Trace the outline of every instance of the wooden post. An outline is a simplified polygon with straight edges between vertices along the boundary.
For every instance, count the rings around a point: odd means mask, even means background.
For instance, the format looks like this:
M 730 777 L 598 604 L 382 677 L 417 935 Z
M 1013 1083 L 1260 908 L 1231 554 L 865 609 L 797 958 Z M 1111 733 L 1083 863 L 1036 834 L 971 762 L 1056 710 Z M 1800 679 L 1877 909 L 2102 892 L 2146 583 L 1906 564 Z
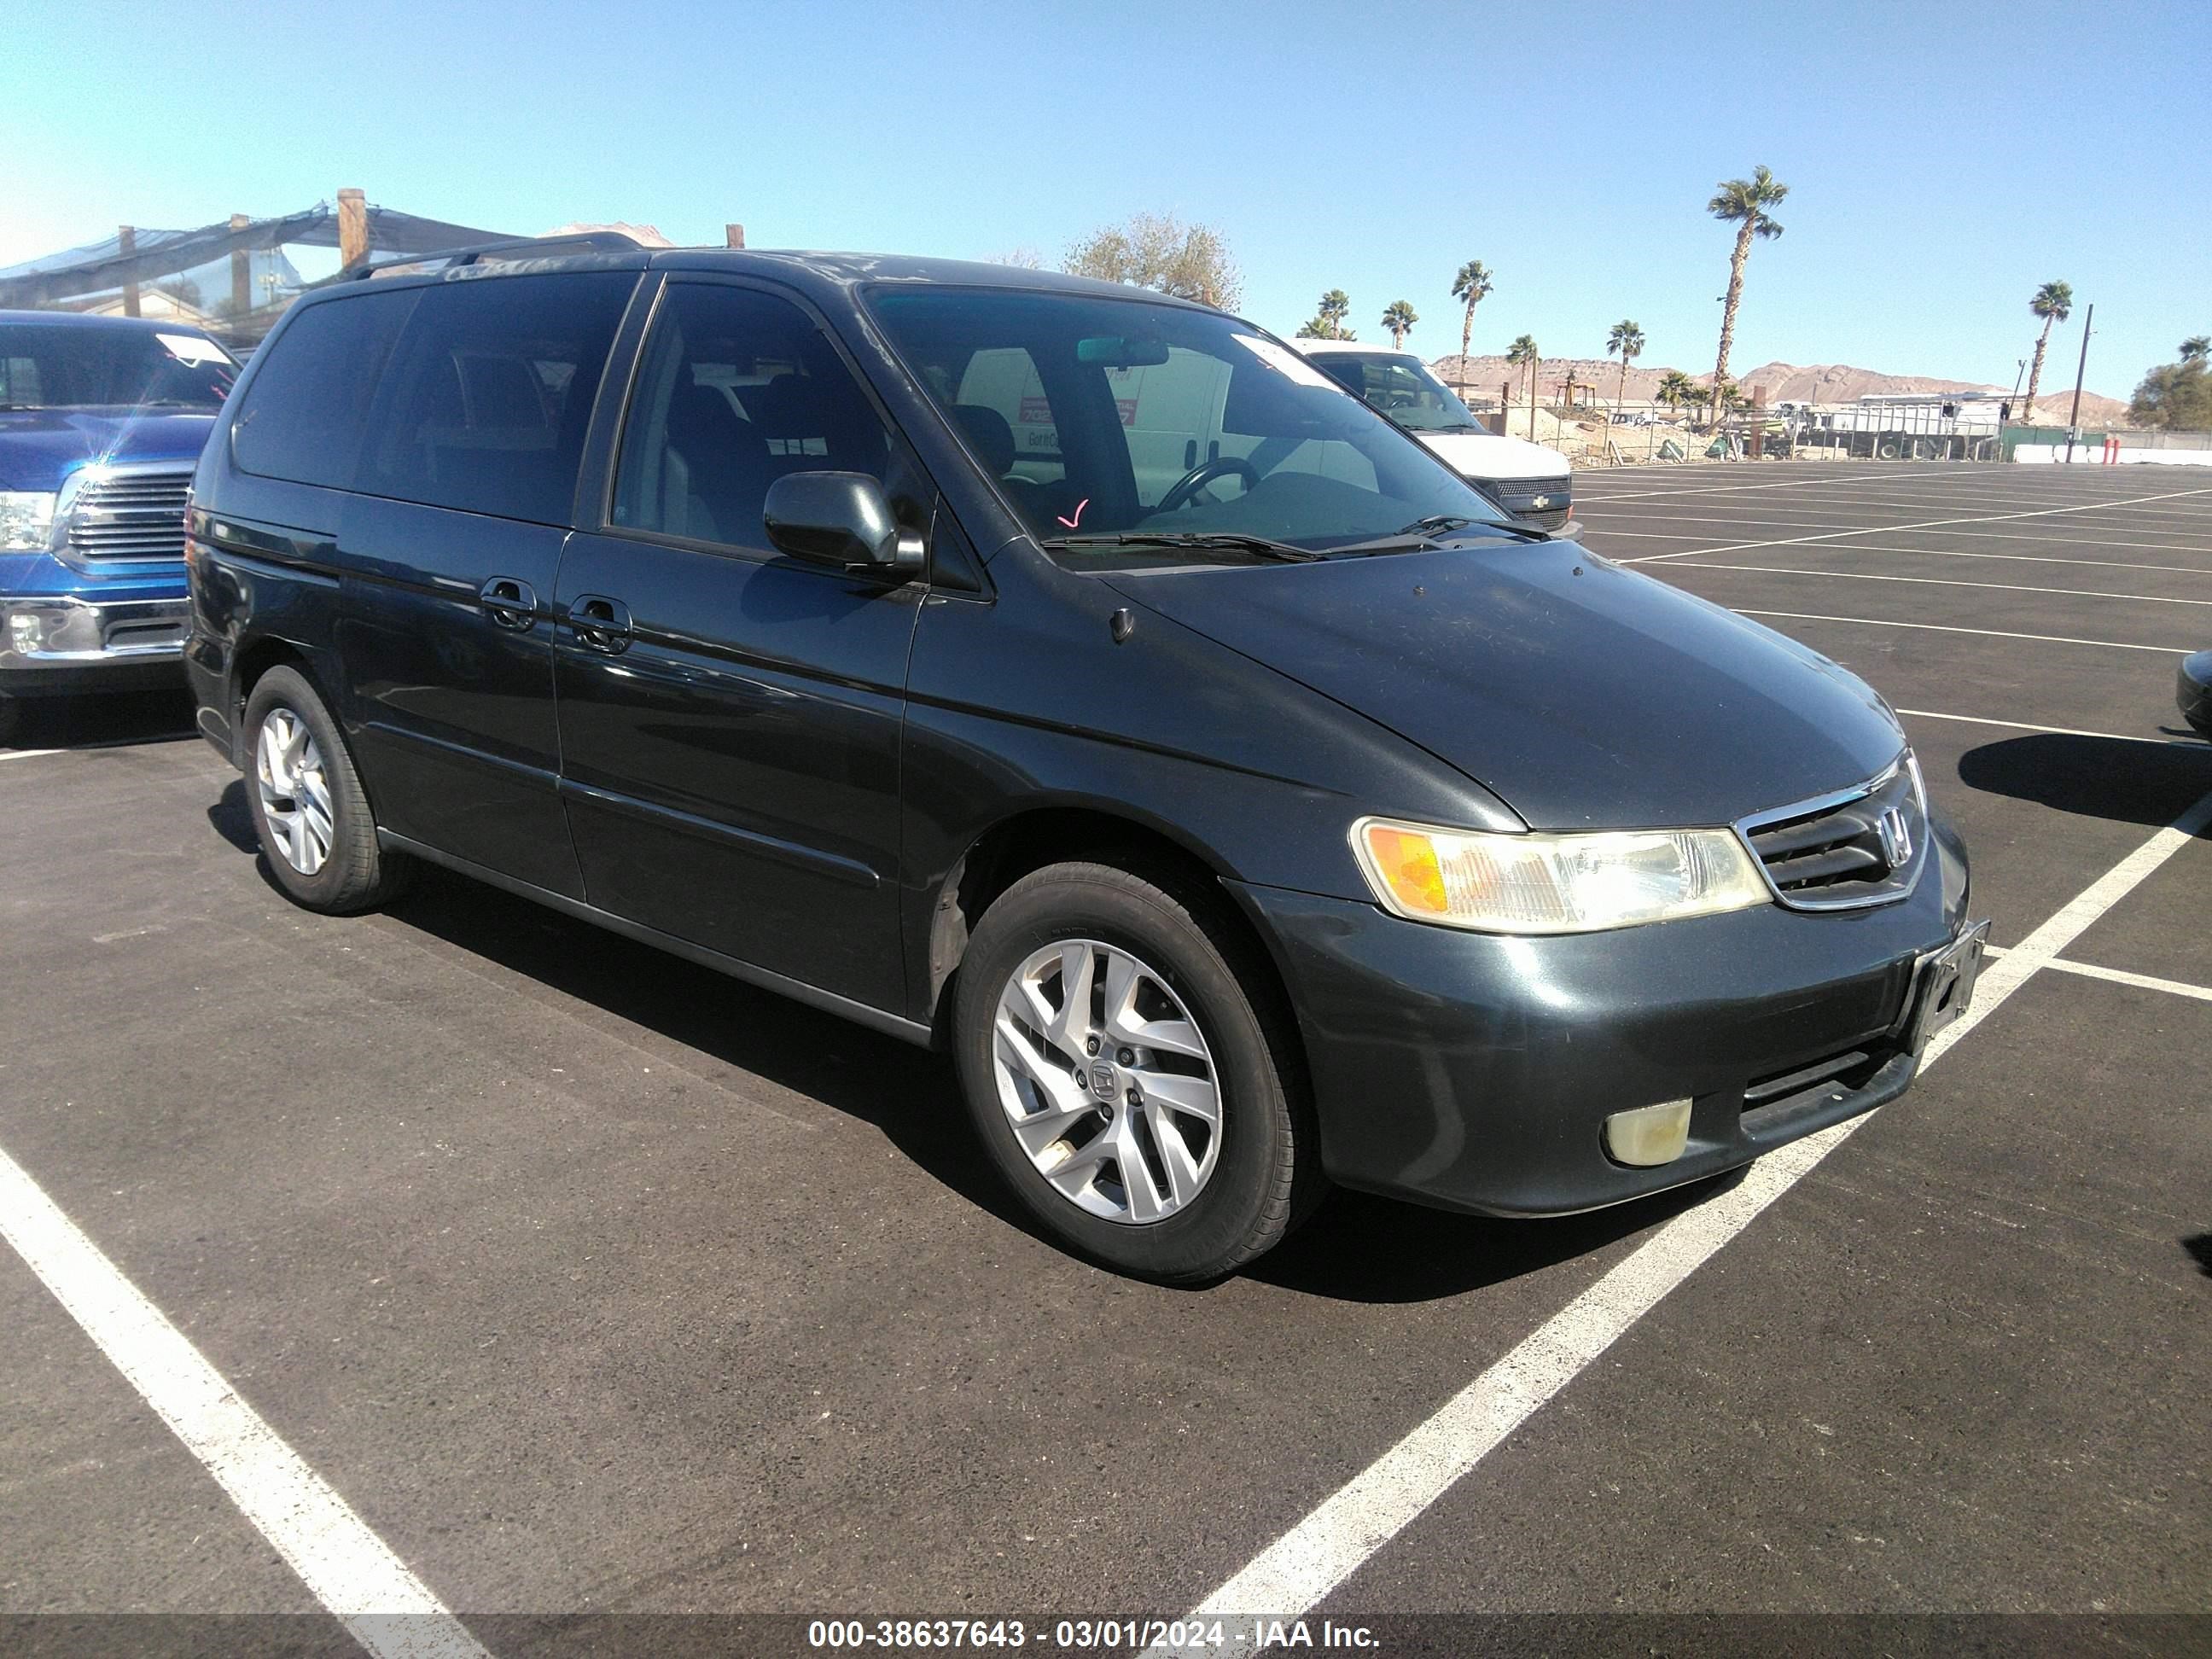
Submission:
M 251 312 L 250 252 L 240 248 L 231 253 L 231 310 L 234 318 L 243 319 Z M 228 220 L 229 228 L 235 232 L 247 228 L 251 222 L 250 216 L 244 214 L 233 214 Z
M 1751 390 L 1751 407 L 1753 422 L 1750 448 L 1750 458 L 1754 460 L 1763 459 L 1764 417 L 1765 404 L 1764 386 L 1755 386 Z
M 728 248 L 743 250 L 745 246 L 744 224 L 738 222 L 727 222 L 726 226 L 726 245 Z
M 341 188 L 337 193 L 338 235 L 342 269 L 351 270 L 366 262 L 371 252 L 366 215 L 364 191 L 357 188 Z
M 135 318 L 142 316 L 140 287 L 133 277 L 126 280 L 123 285 L 124 315 Z M 136 254 L 135 228 L 126 224 L 119 227 L 119 255 L 127 258 Z

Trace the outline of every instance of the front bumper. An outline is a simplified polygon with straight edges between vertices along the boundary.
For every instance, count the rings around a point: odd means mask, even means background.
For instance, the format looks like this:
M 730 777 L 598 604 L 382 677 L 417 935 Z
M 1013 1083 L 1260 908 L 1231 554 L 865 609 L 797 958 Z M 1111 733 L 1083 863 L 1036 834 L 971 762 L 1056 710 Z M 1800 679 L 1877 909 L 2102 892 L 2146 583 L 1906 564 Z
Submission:
M 189 630 L 188 601 L 184 596 L 96 600 L 72 595 L 26 595 L 0 598 L 0 696 L 21 696 L 88 690 L 161 688 L 183 685 L 182 648 Z
M 2212 650 L 2193 653 L 2185 658 L 2177 671 L 2177 707 L 2186 721 L 2198 732 L 2212 737 Z
M 1931 957 L 1966 934 L 1966 866 L 1954 835 L 1937 826 L 1934 867 L 1897 903 L 1849 913 L 1806 914 L 1776 906 L 1601 933 L 1526 939 L 1469 933 L 1399 920 L 1367 903 L 1245 885 L 1236 890 L 1271 937 L 1299 1018 L 1316 1095 L 1323 1165 L 1340 1183 L 1453 1209 L 1516 1217 L 1568 1213 L 1616 1203 L 1719 1173 L 1902 1094 L 1917 1070 L 1915 998 Z M 1611 1114 L 1686 1098 L 1692 1102 L 1687 1145 L 1680 1158 L 1656 1167 L 1627 1167 L 1607 1156 L 1603 1125 Z

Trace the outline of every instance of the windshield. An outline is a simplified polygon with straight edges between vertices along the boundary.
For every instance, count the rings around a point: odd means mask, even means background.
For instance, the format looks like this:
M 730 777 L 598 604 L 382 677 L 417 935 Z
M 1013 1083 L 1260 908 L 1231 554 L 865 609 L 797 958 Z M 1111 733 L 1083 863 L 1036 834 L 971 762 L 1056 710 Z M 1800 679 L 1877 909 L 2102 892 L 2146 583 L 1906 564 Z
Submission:
M 1086 568 L 1251 558 L 1207 538 L 1243 537 L 1321 553 L 1401 533 L 1422 522 L 1504 523 L 1501 512 L 1413 441 L 1282 344 L 1226 316 L 1186 307 L 1071 294 L 940 288 L 875 293 L 870 306 L 919 380 L 951 419 L 1031 532 L 1065 562 Z M 1141 543 L 1153 535 L 1183 538 L 1182 547 Z
M 1407 353 L 1316 353 L 1310 361 L 1342 385 L 1404 428 L 1419 432 L 1487 432 L 1481 422 L 1419 358 Z
M 62 325 L 0 323 L 0 409 L 27 409 L 161 405 L 214 411 L 220 407 L 238 373 L 237 366 L 216 343 L 195 331 Z

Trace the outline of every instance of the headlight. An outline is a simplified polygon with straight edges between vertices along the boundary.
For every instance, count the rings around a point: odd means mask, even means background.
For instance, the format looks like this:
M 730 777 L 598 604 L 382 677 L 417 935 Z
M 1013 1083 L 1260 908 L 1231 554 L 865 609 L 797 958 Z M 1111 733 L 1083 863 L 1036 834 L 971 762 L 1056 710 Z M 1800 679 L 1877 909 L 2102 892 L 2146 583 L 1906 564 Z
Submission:
M 1511 934 L 1553 934 L 1599 931 L 1771 903 L 1772 896 L 1750 854 L 1731 830 L 1697 830 L 1557 835 L 1476 833 L 1368 817 L 1353 826 L 1352 842 L 1362 868 L 1381 903 L 1402 917 L 1474 930 Z
M 48 545 L 57 501 L 56 494 L 41 492 L 0 491 L 0 551 L 45 550 Z

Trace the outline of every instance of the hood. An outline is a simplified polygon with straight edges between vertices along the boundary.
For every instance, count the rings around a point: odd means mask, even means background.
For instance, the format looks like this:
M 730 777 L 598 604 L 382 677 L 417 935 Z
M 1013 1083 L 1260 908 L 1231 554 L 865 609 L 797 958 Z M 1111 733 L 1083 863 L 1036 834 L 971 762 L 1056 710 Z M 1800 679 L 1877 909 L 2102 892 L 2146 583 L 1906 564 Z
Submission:
M 1124 594 L 1389 727 L 1488 788 L 1538 830 L 1711 826 L 1862 783 L 1893 761 L 1905 739 L 1875 692 L 1850 672 L 1767 628 L 1564 542 L 1494 549 L 1474 546 L 1307 564 L 1117 574 L 1110 580 Z
M 1413 434 L 1462 476 L 1480 479 L 1558 478 L 1570 475 L 1568 459 L 1554 451 L 1521 439 L 1480 433 L 1416 433 Z
M 140 411 L 126 407 L 0 410 L 0 490 L 52 491 L 76 468 L 94 461 L 176 459 L 188 465 L 196 462 L 216 420 L 216 411 Z

